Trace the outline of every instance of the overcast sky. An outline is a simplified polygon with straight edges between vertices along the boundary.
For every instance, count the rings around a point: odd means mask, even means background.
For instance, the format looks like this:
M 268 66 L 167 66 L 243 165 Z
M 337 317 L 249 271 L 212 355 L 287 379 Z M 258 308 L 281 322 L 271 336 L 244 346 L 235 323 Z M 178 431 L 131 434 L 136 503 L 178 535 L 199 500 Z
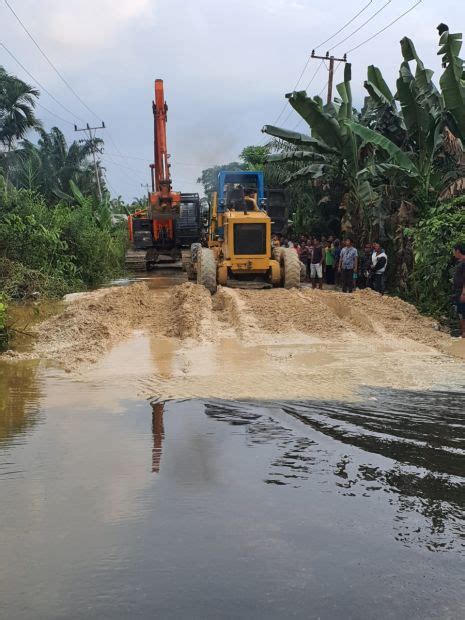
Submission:
M 281 111 L 285 93 L 293 89 L 310 51 L 333 34 L 367 4 L 368 0 L 210 0 L 11 0 L 10 4 L 78 94 L 98 116 L 92 116 L 65 86 L 39 53 L 2 0 L 0 0 L 0 39 L 22 63 L 72 114 L 67 113 L 44 92 L 39 100 L 46 108 L 73 123 L 105 121 L 108 130 L 100 133 L 105 140 L 104 162 L 112 192 L 128 199 L 146 192 L 140 185 L 149 181 L 148 165 L 152 159 L 153 130 L 151 105 L 154 78 L 163 78 L 169 107 L 168 140 L 175 189 L 181 191 L 202 191 L 196 180 L 203 167 L 235 160 L 244 146 L 262 142 L 261 127 L 267 123 L 273 124 Z M 372 41 L 351 54 L 355 103 L 359 105 L 364 97 L 363 82 L 368 64 L 379 65 L 392 90 L 401 59 L 399 42 L 403 35 L 410 35 L 427 65 L 439 73 L 436 25 L 447 22 L 452 32 L 463 32 L 465 28 L 464 0 L 423 0 L 412 12 Z M 347 28 L 316 52 L 322 53 L 348 36 L 385 5 L 378 15 L 331 52 L 339 56 L 367 39 L 413 5 L 416 0 L 372 0 L 369 7 Z M 46 127 L 59 126 L 70 141 L 76 136 L 71 126 L 38 107 L 38 112 Z M 28 82 L 33 81 L 1 47 L 0 64 Z M 309 89 L 311 95 L 319 94 L 325 86 L 328 71 L 321 67 Z M 277 124 L 293 129 L 300 119 L 295 112 L 286 110 Z M 318 67 L 319 61 L 311 60 L 298 89 L 305 87 Z M 336 78 L 336 84 L 343 74 L 340 66 Z

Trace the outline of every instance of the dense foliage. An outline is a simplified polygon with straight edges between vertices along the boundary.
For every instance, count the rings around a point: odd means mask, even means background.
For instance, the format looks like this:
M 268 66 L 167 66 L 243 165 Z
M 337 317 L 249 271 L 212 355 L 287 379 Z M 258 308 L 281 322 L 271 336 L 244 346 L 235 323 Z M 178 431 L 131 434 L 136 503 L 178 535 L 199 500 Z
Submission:
M 68 145 L 62 132 L 56 126 L 46 133 L 34 112 L 40 92 L 0 68 L 0 348 L 7 344 L 7 300 L 25 300 L 42 296 L 59 296 L 68 292 L 95 286 L 123 272 L 126 233 L 124 224 L 114 224 L 114 210 L 124 214 L 120 199 L 110 201 L 101 164 L 97 158 L 97 171 L 104 198 L 100 199 L 91 150 L 102 145 L 101 140 L 74 142 Z M 32 130 L 38 134 L 37 140 L 26 139 Z
M 409 297 L 421 310 L 432 312 L 438 316 L 448 316 L 450 312 L 451 277 L 452 278 L 450 257 L 455 244 L 465 244 L 465 196 L 461 197 L 428 210 L 415 228 L 410 231 L 414 239 L 414 260 L 412 272 L 410 276 Z
M 0 221 L 0 284 L 4 292 L 14 299 L 24 299 L 37 292 L 49 295 L 60 295 L 71 290 L 79 290 L 89 286 L 94 286 L 109 278 L 120 274 L 125 246 L 125 228 L 112 225 L 108 204 L 95 204 L 91 198 L 86 198 L 74 187 L 75 197 L 73 205 L 60 202 L 50 206 L 41 195 L 29 190 L 11 190 L 1 206 Z
M 391 256 L 390 283 L 392 289 L 413 300 L 423 309 L 439 314 L 447 308 L 452 244 L 463 235 L 463 202 L 448 202 L 465 190 L 465 81 L 464 62 L 459 58 L 463 35 L 450 33 L 446 26 L 441 25 L 438 55 L 442 58 L 443 68 L 439 90 L 432 80 L 433 72 L 425 67 L 409 37 L 401 41 L 402 60 L 395 92 L 391 91 L 378 68 L 370 65 L 364 85 L 367 92 L 364 108 L 359 111 L 353 108 L 350 63 L 345 66 L 344 81 L 337 86 L 338 96 L 330 105 L 324 105 L 320 97 L 309 97 L 305 91 L 287 94 L 290 104 L 309 126 L 309 134 L 266 125 L 263 131 L 270 135 L 268 165 L 276 168 L 276 173 L 294 194 L 296 233 L 303 226 L 314 226 L 317 233 L 321 205 L 326 205 L 328 222 L 333 218 L 335 204 L 341 214 L 341 230 L 355 238 L 359 245 L 379 237 Z

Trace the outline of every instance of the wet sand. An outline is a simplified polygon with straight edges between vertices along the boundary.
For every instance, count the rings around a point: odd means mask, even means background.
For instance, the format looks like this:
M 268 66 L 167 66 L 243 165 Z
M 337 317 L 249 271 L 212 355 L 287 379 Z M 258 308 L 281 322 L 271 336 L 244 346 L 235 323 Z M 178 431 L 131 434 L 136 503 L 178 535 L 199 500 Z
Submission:
M 33 351 L 13 352 L 3 358 L 10 361 L 37 359 L 66 372 L 78 381 L 113 384 L 117 393 L 156 399 L 207 397 L 230 398 L 356 398 L 360 389 L 366 386 L 424 389 L 443 387 L 459 390 L 465 383 L 465 343 L 436 330 L 433 320 L 419 315 L 414 307 L 396 298 L 381 297 L 370 291 L 361 291 L 349 296 L 334 292 L 303 290 L 252 290 L 222 289 L 213 297 L 202 287 L 188 283 L 173 286 L 169 278 L 153 279 L 149 281 L 72 296 L 60 313 L 39 325 Z

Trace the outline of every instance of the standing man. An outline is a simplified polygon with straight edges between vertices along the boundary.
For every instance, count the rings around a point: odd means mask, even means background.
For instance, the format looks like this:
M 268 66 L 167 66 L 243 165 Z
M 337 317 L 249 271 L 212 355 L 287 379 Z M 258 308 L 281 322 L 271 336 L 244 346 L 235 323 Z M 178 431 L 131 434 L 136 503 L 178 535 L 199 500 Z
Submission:
M 377 292 L 383 295 L 385 290 L 385 274 L 387 266 L 387 256 L 378 241 L 373 243 L 373 249 L 370 279 L 370 287 Z
M 351 238 L 346 238 L 345 245 L 341 252 L 339 265 L 339 269 L 342 275 L 342 288 L 343 292 L 352 293 L 354 288 L 354 273 L 357 273 L 358 265 L 358 253 L 356 249 L 353 245 L 353 242 Z
M 372 244 L 369 243 L 365 244 L 364 254 L 361 256 L 359 261 L 360 265 L 359 289 L 366 289 L 369 285 L 369 278 L 371 270 L 372 264 L 372 255 L 373 251 Z
M 314 240 L 312 256 L 311 261 L 311 270 L 312 288 L 315 289 L 318 283 L 320 291 L 323 287 L 323 279 L 324 249 L 322 244 L 319 238 L 315 236 Z
M 325 267 L 325 278 L 326 284 L 331 285 L 335 285 L 335 276 L 334 269 L 335 262 L 334 255 L 331 243 L 329 240 L 326 243 L 324 259 Z
M 455 307 L 459 320 L 461 337 L 465 339 L 465 244 L 457 244 L 454 248 L 454 257 L 458 262 L 454 272 L 453 285 L 453 304 Z
M 307 249 L 307 278 L 310 283 L 311 280 L 311 267 L 313 252 L 314 246 L 313 242 L 313 238 L 310 236 L 308 240 Z

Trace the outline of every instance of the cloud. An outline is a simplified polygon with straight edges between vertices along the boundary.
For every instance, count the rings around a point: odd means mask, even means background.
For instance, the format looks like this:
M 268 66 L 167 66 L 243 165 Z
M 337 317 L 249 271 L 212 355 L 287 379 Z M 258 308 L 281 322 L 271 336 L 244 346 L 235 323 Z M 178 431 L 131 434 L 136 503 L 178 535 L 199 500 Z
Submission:
M 129 199 L 143 191 L 140 184 L 149 180 L 148 165 L 152 156 L 153 133 L 151 104 L 154 78 L 163 77 L 169 110 L 168 139 L 172 156 L 175 187 L 182 191 L 200 190 L 195 181 L 205 164 L 235 160 L 244 146 L 262 141 L 260 130 L 265 123 L 273 124 L 285 102 L 284 94 L 292 89 L 312 48 L 335 32 L 355 14 L 363 4 L 337 0 L 330 6 L 326 0 L 151 0 L 10 0 L 49 55 L 85 101 L 103 117 L 120 151 L 135 159 L 123 160 L 108 140 L 106 146 L 110 182 L 117 192 Z M 351 55 L 354 101 L 358 107 L 363 103 L 367 64 L 379 66 L 393 91 L 401 60 L 399 41 L 406 34 L 413 39 L 426 65 L 436 71 L 435 80 L 439 80 L 440 60 L 437 56 L 437 25 L 445 20 L 454 32 L 462 28 L 456 13 L 458 0 L 444 0 L 440 4 L 424 1 L 416 10 Z M 69 107 L 87 121 L 94 121 L 53 73 L 15 21 L 4 4 L 0 2 L 0 18 L 3 27 L 2 39 L 43 83 Z M 341 54 L 369 37 L 395 19 L 405 8 L 402 0 L 394 0 L 385 10 L 334 52 Z M 311 96 L 324 91 L 328 72 L 322 67 L 310 87 Z M 297 114 L 288 108 L 277 123 L 292 129 L 299 121 Z M 0 51 L 0 64 L 28 79 L 14 63 Z M 298 87 L 306 86 L 318 65 L 311 60 Z M 336 43 L 362 23 L 362 17 L 331 42 Z M 56 104 L 44 95 L 42 104 L 59 113 Z M 342 79 L 342 64 L 336 74 L 336 84 Z M 58 122 L 54 118 L 45 116 L 46 125 Z M 69 140 L 75 138 L 71 127 L 67 134 Z
M 34 32 L 41 31 L 40 39 L 47 42 L 48 49 L 55 50 L 62 58 L 72 56 L 83 61 L 100 50 L 118 45 L 118 38 L 126 31 L 150 27 L 154 25 L 157 2 L 153 0 L 69 0 L 65 2 L 58 0 L 50 0 L 40 3 L 27 1 L 22 5 L 14 8 Z M 42 5 L 41 10 L 37 10 L 38 3 Z

